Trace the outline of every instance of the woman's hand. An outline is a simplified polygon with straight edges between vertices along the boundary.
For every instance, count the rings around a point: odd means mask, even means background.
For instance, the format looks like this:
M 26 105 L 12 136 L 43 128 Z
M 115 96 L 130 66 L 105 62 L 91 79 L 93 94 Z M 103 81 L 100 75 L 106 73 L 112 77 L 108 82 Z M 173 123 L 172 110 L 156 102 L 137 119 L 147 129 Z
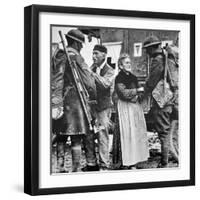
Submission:
M 139 87 L 138 89 L 137 87 L 137 92 L 140 93 L 144 92 L 144 87 Z

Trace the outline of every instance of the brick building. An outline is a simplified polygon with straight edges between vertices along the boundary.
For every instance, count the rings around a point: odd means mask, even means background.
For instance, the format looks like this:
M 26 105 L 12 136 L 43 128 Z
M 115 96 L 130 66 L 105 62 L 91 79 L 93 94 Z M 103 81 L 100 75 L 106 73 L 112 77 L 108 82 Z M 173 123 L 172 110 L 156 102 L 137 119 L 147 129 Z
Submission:
M 162 42 L 163 47 L 166 43 L 171 44 L 178 46 L 178 39 L 179 33 L 178 31 L 162 30 L 156 30 L 128 29 L 106 28 L 81 28 L 82 31 L 90 37 L 94 37 L 98 38 L 100 44 L 104 44 L 108 49 L 108 59 L 110 63 L 113 67 L 117 68 L 117 60 L 119 57 L 120 53 L 128 53 L 131 57 L 133 64 L 133 71 L 140 81 L 144 81 L 148 75 L 149 71 L 149 65 L 148 58 L 144 49 L 142 49 L 142 43 L 144 42 L 145 38 L 151 35 L 156 35 Z

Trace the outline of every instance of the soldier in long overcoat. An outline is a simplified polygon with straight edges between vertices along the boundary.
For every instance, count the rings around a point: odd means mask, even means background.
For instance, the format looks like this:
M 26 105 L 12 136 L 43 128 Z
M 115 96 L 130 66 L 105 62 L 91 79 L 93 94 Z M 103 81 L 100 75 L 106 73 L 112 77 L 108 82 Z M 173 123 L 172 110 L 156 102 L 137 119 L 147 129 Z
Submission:
M 94 151 L 90 151 L 86 158 L 88 163 L 92 164 L 96 164 L 96 158 L 94 150 L 94 142 L 93 133 L 90 132 L 88 124 L 85 113 L 84 113 L 74 80 L 73 79 L 71 69 L 65 55 L 64 51 L 60 49 L 54 57 L 53 62 L 57 69 L 60 69 L 62 78 L 60 79 L 61 87 L 60 94 L 63 99 L 63 114 L 60 125 L 63 126 L 58 135 L 58 147 L 57 151 L 58 159 L 61 167 L 65 172 L 64 166 L 65 152 L 65 148 L 64 146 L 69 136 L 70 136 L 71 140 L 72 166 L 72 172 L 80 171 L 81 149 L 82 140 L 84 142 L 86 138 L 92 141 L 90 144 L 93 147 L 89 147 Z M 88 67 L 80 53 L 81 48 L 82 49 L 85 38 L 81 31 L 77 29 L 71 29 L 65 36 L 68 44 L 67 49 L 70 60 L 76 64 L 78 72 L 83 82 L 84 86 L 87 90 L 89 94 L 91 99 L 96 99 L 96 88 L 95 83 L 90 74 Z M 88 145 L 85 145 L 85 149 L 87 153 Z

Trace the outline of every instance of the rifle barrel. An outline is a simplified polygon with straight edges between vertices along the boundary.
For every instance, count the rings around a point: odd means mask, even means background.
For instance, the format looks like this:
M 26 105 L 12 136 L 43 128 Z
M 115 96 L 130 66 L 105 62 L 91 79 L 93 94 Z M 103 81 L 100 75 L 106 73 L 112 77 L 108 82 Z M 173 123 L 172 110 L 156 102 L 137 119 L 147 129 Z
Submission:
M 92 123 L 91 125 L 92 117 L 90 111 L 88 109 L 89 107 L 88 100 L 84 92 L 84 88 L 83 82 L 78 74 L 77 67 L 76 68 L 76 63 L 71 61 L 70 57 L 69 57 L 65 42 L 63 36 L 62 31 L 59 31 L 59 33 L 64 50 L 65 53 L 67 57 L 67 60 L 71 69 L 73 78 L 75 83 L 76 88 L 79 96 L 84 113 L 88 122 L 89 128 L 91 130 L 93 130 Z

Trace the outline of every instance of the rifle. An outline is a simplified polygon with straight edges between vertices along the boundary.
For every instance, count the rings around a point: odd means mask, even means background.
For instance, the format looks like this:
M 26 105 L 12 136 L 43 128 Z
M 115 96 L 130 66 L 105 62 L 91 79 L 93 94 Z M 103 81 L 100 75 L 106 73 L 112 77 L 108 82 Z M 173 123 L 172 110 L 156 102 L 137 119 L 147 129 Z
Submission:
M 68 53 L 65 42 L 63 38 L 62 31 L 59 31 L 60 39 L 61 37 L 61 42 L 63 46 L 64 51 L 66 55 L 67 61 L 68 62 L 72 73 L 72 77 L 74 81 L 76 89 L 77 89 L 78 95 L 80 99 L 81 104 L 85 115 L 89 126 L 89 128 L 91 131 L 95 129 L 94 128 L 92 124 L 93 118 L 92 120 L 92 116 L 89 110 L 89 103 L 93 102 L 91 101 L 89 101 L 89 95 L 86 89 L 82 79 L 77 69 L 77 67 L 76 62 L 71 60 L 68 54 Z
M 163 51 L 164 59 L 164 65 L 165 63 L 164 70 L 164 91 L 163 89 L 165 95 L 166 86 L 167 78 L 168 77 L 170 87 L 174 87 L 173 86 L 171 75 L 169 71 L 168 64 L 168 53 L 167 48 L 168 46 L 167 45 L 161 50 Z

